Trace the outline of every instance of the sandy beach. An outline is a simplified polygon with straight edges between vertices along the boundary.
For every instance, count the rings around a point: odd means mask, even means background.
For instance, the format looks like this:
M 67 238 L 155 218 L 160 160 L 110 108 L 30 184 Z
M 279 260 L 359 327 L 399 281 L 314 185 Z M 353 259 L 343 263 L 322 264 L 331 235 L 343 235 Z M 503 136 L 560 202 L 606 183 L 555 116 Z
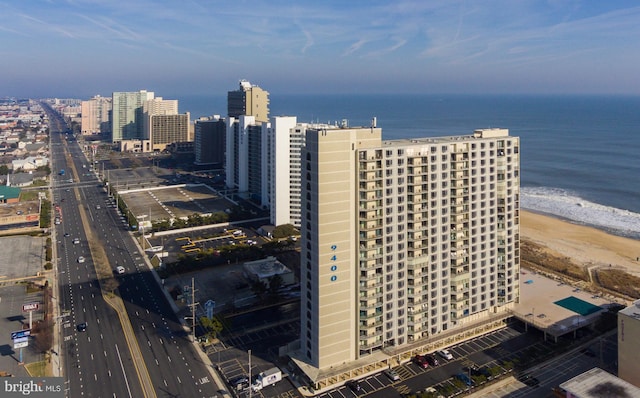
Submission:
M 577 264 L 583 265 L 613 267 L 626 270 L 630 274 L 640 276 L 640 240 L 615 236 L 594 228 L 575 224 L 555 218 L 526 211 L 521 211 L 521 238 L 538 244 L 545 247 L 552 252 L 571 258 Z

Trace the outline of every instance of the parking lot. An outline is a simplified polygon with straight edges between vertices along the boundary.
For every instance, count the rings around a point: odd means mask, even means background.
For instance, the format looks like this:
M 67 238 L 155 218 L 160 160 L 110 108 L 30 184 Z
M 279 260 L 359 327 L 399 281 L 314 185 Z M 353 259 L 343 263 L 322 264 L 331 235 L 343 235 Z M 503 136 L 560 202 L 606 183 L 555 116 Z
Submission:
M 567 353 L 558 353 L 558 349 L 565 349 L 576 342 L 568 338 L 556 343 L 545 341 L 542 333 L 530 329 L 526 332 L 522 323 L 514 321 L 508 327 L 447 348 L 453 356 L 453 360 L 446 360 L 439 356 L 439 366 L 429 366 L 426 370 L 411 361 L 393 369 L 400 376 L 400 380 L 393 382 L 385 373 L 378 373 L 359 380 L 361 391 L 358 395 L 345 385 L 316 396 L 326 398 L 340 398 L 358 396 L 366 396 L 383 398 L 413 394 L 431 387 L 445 395 L 459 391 L 473 391 L 479 388 L 476 382 L 483 379 L 472 374 L 471 369 L 483 369 L 500 372 L 506 377 L 515 376 L 500 389 L 500 393 L 489 395 L 482 393 L 476 396 L 506 397 L 532 397 L 550 396 L 551 388 L 576 375 L 597 365 L 615 371 L 614 366 L 617 350 L 615 335 L 607 338 L 599 338 L 589 343 L 588 340 Z M 535 379 L 537 385 L 528 385 L 516 379 L 525 375 Z M 472 381 L 472 386 L 466 386 L 460 380 L 469 376 Z
M 121 196 L 125 201 L 130 211 L 140 220 L 147 220 L 156 221 L 187 217 L 193 214 L 209 214 L 217 212 L 223 212 L 227 209 L 233 207 L 233 203 L 218 194 L 205 185 L 197 184 L 175 186 L 146 188 L 139 188 L 121 192 Z

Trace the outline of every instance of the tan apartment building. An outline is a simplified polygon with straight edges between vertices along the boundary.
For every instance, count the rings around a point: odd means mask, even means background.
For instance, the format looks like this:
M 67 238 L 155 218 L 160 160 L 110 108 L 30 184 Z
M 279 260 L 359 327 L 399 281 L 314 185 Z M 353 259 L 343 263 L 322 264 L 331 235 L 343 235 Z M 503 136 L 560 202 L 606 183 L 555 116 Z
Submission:
M 637 300 L 630 306 L 618 312 L 618 376 L 622 379 L 640 388 L 640 364 L 638 360 L 638 350 L 640 347 L 639 339 L 640 333 L 640 300 Z
M 301 285 L 301 340 L 296 359 L 316 371 L 306 373 L 314 382 L 314 374 L 390 350 L 398 352 L 415 342 L 489 318 L 492 314 L 508 311 L 519 299 L 519 189 L 520 174 L 519 140 L 504 129 L 475 130 L 472 135 L 383 141 L 381 128 L 308 129 L 302 156 Z
M 107 134 L 111 131 L 110 118 L 110 114 L 112 107 L 112 98 L 108 97 L 95 96 L 89 100 L 81 102 L 81 133 L 84 135 L 100 134 L 102 133 Z
M 262 123 L 269 121 L 269 92 L 245 80 L 239 81 L 239 89 L 234 91 L 229 91 L 227 96 L 228 116 L 237 119 L 243 115 L 255 117 L 255 122 Z

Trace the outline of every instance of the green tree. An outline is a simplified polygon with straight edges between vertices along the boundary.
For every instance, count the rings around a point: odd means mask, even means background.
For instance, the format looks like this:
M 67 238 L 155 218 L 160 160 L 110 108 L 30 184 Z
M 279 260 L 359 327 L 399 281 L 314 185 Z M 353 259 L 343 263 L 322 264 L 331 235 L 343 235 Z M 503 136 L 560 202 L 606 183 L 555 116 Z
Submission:
M 270 296 L 278 296 L 278 290 L 282 287 L 284 282 L 283 281 L 282 277 L 277 274 L 275 275 L 269 279 L 269 288 L 268 288 Z
M 223 330 L 223 325 L 217 317 L 213 317 L 213 319 L 209 319 L 208 317 L 204 316 L 199 319 L 200 323 L 205 330 L 208 337 L 212 338 L 216 338 L 219 333 Z
M 277 239 L 286 238 L 286 237 L 299 234 L 298 230 L 291 224 L 285 224 L 275 227 L 272 233 L 273 238 Z
M 5 175 L 9 174 L 9 170 L 8 166 L 3 164 L 4 165 L 0 165 L 0 175 Z
M 267 290 L 267 286 L 261 281 L 260 280 L 256 280 L 251 283 L 251 290 L 254 294 L 260 298 L 262 298 L 262 297 Z

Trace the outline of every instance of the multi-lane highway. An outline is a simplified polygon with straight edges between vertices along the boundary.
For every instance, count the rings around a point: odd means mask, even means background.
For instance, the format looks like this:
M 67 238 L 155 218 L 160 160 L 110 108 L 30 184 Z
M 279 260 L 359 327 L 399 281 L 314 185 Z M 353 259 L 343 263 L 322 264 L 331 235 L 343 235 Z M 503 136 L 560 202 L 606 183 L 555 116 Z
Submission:
M 110 198 L 94 174 L 90 173 L 90 166 L 76 141 L 65 134 L 66 126 L 56 113 L 48 111 L 51 122 L 51 148 L 53 179 L 53 201 L 57 207 L 55 211 L 61 222 L 56 228 L 60 312 L 63 316 L 61 342 L 64 377 L 67 381 L 67 396 L 148 397 L 214 397 L 218 389 L 200 355 L 190 340 L 189 332 L 183 327 L 154 276 L 149 270 L 131 235 Z M 114 295 L 105 294 L 99 283 L 98 270 L 108 266 L 119 286 Z M 122 275 L 114 272 L 117 266 L 125 267 Z M 86 330 L 77 327 L 86 322 Z M 65 169 L 65 175 L 59 175 L 60 169 Z

